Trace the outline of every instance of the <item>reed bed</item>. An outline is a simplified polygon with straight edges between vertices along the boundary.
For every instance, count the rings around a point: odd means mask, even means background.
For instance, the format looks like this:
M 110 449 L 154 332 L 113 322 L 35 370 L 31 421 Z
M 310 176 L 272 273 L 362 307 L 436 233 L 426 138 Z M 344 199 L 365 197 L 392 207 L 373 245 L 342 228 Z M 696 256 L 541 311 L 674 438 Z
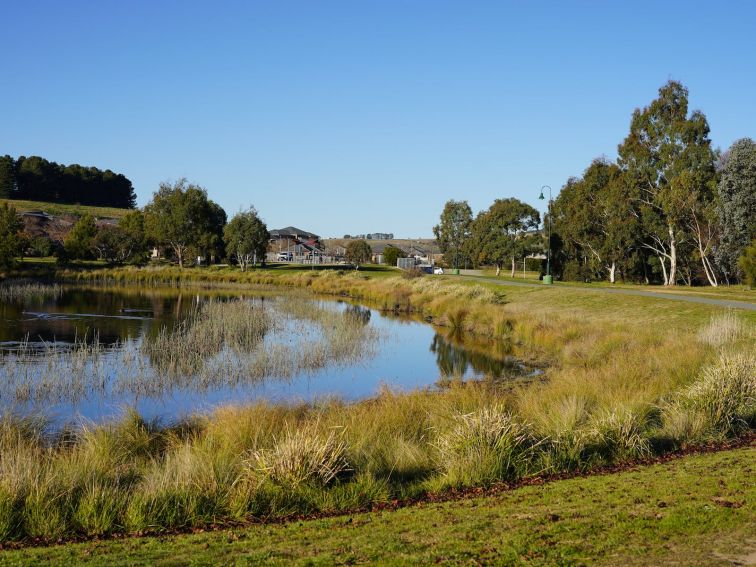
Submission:
M 0 284 L 0 301 L 7 302 L 16 302 L 21 301 L 38 302 L 47 299 L 57 299 L 62 295 L 63 291 L 62 285 L 54 284 L 45 284 L 37 282 L 21 280 L 8 280 Z
M 368 324 L 369 310 L 353 308 L 340 311 L 303 297 L 290 296 L 273 300 L 210 300 L 201 304 L 185 318 L 173 326 L 163 326 L 154 338 L 144 337 L 105 347 L 97 336 L 76 338 L 73 343 L 34 343 L 23 341 L 13 349 L 0 354 L 0 395 L 3 399 L 37 407 L 49 404 L 115 397 L 162 397 L 180 389 L 202 392 L 257 383 L 267 380 L 288 380 L 299 375 L 313 374 L 327 367 L 338 368 L 356 364 L 373 357 L 386 337 Z

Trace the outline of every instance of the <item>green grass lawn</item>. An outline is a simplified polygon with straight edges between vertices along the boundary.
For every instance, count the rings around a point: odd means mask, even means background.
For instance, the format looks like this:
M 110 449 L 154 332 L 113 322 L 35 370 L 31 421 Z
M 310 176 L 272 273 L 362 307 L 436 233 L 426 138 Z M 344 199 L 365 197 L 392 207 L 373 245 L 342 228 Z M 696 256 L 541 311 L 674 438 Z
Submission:
M 615 565 L 713 565 L 744 564 L 756 554 L 756 484 L 756 450 L 755 446 L 711 454 L 690 456 L 621 473 L 558 481 L 484 496 L 443 503 L 426 503 L 397 510 L 346 515 L 332 518 L 211 531 L 189 535 L 134 538 L 0 552 L 0 564 L 169 565 L 241 564 L 316 565 L 368 563 L 397 564 L 517 564 L 550 565 L 592 564 Z
M 85 212 L 97 217 L 120 218 L 132 210 L 130 209 L 107 207 L 86 206 L 75 204 L 64 204 L 35 201 L 18 200 L 0 199 L 0 204 L 7 203 L 15 208 L 18 212 L 33 211 L 43 211 L 54 216 L 67 215 L 82 216 Z

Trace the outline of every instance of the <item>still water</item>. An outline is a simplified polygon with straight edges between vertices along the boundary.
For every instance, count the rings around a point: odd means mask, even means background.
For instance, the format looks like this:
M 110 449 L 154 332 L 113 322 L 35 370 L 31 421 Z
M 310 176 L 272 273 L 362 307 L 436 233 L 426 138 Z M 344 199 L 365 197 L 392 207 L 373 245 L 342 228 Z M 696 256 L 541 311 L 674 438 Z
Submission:
M 60 423 L 83 418 L 99 421 L 119 414 L 126 407 L 134 407 L 146 418 L 159 417 L 170 420 L 230 403 L 244 403 L 263 399 L 275 402 L 292 403 L 332 397 L 353 401 L 374 395 L 383 387 L 404 391 L 426 387 L 441 387 L 450 380 L 491 379 L 516 379 L 532 372 L 509 355 L 506 343 L 474 341 L 470 338 L 445 334 L 425 323 L 386 314 L 349 303 L 266 290 L 238 292 L 163 288 L 63 287 L 53 296 L 0 300 L 0 412 L 41 413 Z M 212 311 L 202 308 L 223 303 L 238 317 L 244 308 L 268 318 L 257 342 L 245 348 L 222 347 L 204 356 L 197 366 L 158 364 L 170 348 L 185 348 L 171 360 L 183 357 L 192 347 L 190 332 L 221 333 L 233 323 L 200 321 Z

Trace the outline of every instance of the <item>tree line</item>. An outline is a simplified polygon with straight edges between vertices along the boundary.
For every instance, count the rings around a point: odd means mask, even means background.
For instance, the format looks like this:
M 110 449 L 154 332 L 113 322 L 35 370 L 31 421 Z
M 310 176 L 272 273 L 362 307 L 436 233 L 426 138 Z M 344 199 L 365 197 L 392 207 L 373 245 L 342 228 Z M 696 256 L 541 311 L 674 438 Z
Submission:
M 540 214 L 535 208 L 514 198 L 498 199 L 486 210 L 479 212 L 473 219 L 473 213 L 467 201 L 448 200 L 441 215 L 440 222 L 433 230 L 447 265 L 455 269 L 466 266 L 494 265 L 498 276 L 505 265 L 510 265 L 513 278 L 517 261 L 542 249 L 542 238 L 538 230 L 540 222 Z
M 0 156 L 0 198 L 23 200 L 32 200 L 59 203 L 126 208 L 134 208 L 136 204 L 136 195 L 131 181 L 123 175 L 107 169 L 103 171 L 95 167 L 87 167 L 76 164 L 68 165 L 59 164 L 37 156 L 21 156 L 16 159 L 8 155 Z
M 712 148 L 706 116 L 700 110 L 688 111 L 688 89 L 678 82 L 670 81 L 659 89 L 658 96 L 647 106 L 633 112 L 628 136 L 618 145 L 618 160 L 595 159 L 580 177 L 568 179 L 551 208 L 554 229 L 555 269 L 565 279 L 589 280 L 604 279 L 614 283 L 618 278 L 644 283 L 717 285 L 742 281 L 746 275 L 748 248 L 756 243 L 756 142 L 747 138 L 737 141 L 725 152 Z
M 536 212 L 516 199 L 499 200 L 473 220 L 468 202 L 448 201 L 434 232 L 448 264 L 456 267 L 465 262 L 496 265 L 498 273 L 506 257 L 513 263 L 536 250 L 552 250 L 554 275 L 563 279 L 587 281 L 605 279 L 669 285 L 721 284 L 756 280 L 753 267 L 756 262 L 756 143 L 748 137 L 737 141 L 725 152 L 712 148 L 707 119 L 701 111 L 688 111 L 688 91 L 680 82 L 668 81 L 649 105 L 633 112 L 628 135 L 619 145 L 617 161 L 601 158 L 594 160 L 580 177 L 569 178 L 550 207 L 545 223 L 551 223 L 551 242 L 531 231 L 540 223 Z
M 182 179 L 174 183 L 163 182 L 144 209 L 130 211 L 115 224 L 98 222 L 92 215 L 86 214 L 79 218 L 62 242 L 50 243 L 43 256 L 51 252 L 63 263 L 73 260 L 103 260 L 110 264 L 144 264 L 150 259 L 151 251 L 155 246 L 161 251 L 161 255 L 175 261 L 182 267 L 192 258 L 198 257 L 211 261 L 227 258 L 235 262 L 245 271 L 252 264 L 264 263 L 270 236 L 267 227 L 253 207 L 239 212 L 229 221 L 223 208 L 209 198 L 204 188 Z M 23 224 L 14 207 L 6 203 L 0 206 L 0 267 L 9 268 L 16 257 L 34 252 L 29 249 L 39 245 L 23 234 Z

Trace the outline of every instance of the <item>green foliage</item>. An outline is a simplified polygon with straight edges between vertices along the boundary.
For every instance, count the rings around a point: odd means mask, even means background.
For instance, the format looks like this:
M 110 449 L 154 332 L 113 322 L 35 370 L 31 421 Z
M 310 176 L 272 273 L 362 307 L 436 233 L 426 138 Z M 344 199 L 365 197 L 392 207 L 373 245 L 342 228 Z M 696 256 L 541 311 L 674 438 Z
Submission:
M 0 156 L 0 198 L 12 198 L 14 194 L 16 186 L 16 179 L 15 174 L 16 162 L 11 156 L 7 155 L 3 156 Z
M 206 190 L 194 184 L 189 184 L 184 178 L 174 183 L 163 182 L 151 201 L 144 209 L 145 218 L 144 223 L 147 236 L 157 244 L 170 246 L 181 268 L 183 266 L 188 252 L 191 247 L 198 251 L 214 249 L 222 240 L 222 232 L 225 221 L 225 213 L 219 206 L 208 199 Z
M 569 279 L 589 280 L 606 272 L 607 276 L 613 284 L 616 268 L 621 268 L 630 252 L 636 244 L 637 218 L 633 213 L 633 204 L 624 182 L 623 175 L 618 166 L 603 159 L 596 159 L 585 171 L 581 179 L 570 178 L 552 205 L 555 230 L 560 236 L 564 244 L 563 250 L 575 265 L 567 264 L 564 274 Z
M 541 247 L 541 237 L 534 232 L 538 227 L 541 218 L 538 211 L 531 206 L 513 198 L 496 200 L 487 211 L 479 213 L 472 225 L 472 236 L 470 244 L 476 263 L 495 265 L 498 273 L 505 262 L 510 261 L 514 270 L 514 262 L 525 255 Z
M 250 264 L 254 265 L 259 261 L 264 261 L 270 236 L 267 226 L 259 217 L 255 208 L 251 206 L 248 210 L 237 213 L 224 228 L 224 240 L 228 256 L 235 258 L 243 272 Z
M 744 279 L 749 286 L 756 287 L 756 239 L 754 239 L 749 247 L 744 250 L 742 255 L 738 261 L 738 265 L 743 274 Z
M 29 256 L 42 257 L 47 257 L 53 254 L 55 247 L 54 243 L 50 239 L 43 236 L 35 236 L 28 240 L 27 247 L 27 253 Z
M 86 214 L 80 218 L 66 237 L 64 241 L 64 248 L 67 258 L 72 259 L 91 259 L 93 255 L 95 240 L 97 233 L 97 229 L 94 217 L 92 215 Z
M 366 240 L 351 240 L 346 247 L 346 259 L 356 267 L 369 261 L 372 256 L 372 250 Z
M 714 153 L 711 148 L 708 123 L 704 114 L 698 110 L 688 114 L 688 90 L 677 81 L 670 81 L 659 89 L 659 96 L 648 106 L 634 111 L 631 122 L 630 132 L 618 149 L 620 167 L 625 173 L 627 182 L 641 219 L 643 232 L 642 247 L 661 260 L 665 285 L 677 284 L 680 248 L 687 238 L 699 240 L 699 248 L 705 252 L 701 257 L 704 269 L 708 270 L 705 256 L 709 253 L 711 243 L 705 240 L 705 214 L 702 210 L 711 202 L 715 182 Z
M 84 167 L 77 164 L 67 165 L 58 164 L 37 156 L 20 156 L 15 162 L 12 181 L 2 181 L 4 175 L 0 172 L 0 197 L 4 196 L 2 188 L 3 184 L 12 188 L 11 194 L 6 196 L 16 199 L 38 200 L 40 201 L 126 208 L 134 208 L 137 199 L 131 181 L 121 174 L 117 174 L 109 170 L 101 170 L 95 167 Z
M 8 269 L 14 265 L 16 257 L 22 254 L 23 250 L 23 240 L 20 233 L 23 227 L 23 225 L 15 209 L 7 204 L 0 205 L 0 268 Z
M 720 245 L 717 251 L 717 263 L 727 277 L 749 276 L 744 271 L 738 274 L 738 257 L 749 255 L 743 251 L 752 241 L 756 240 L 756 143 L 748 137 L 735 142 L 723 157 L 724 165 L 720 173 L 720 181 L 718 187 L 719 201 L 718 214 L 722 232 Z M 756 285 L 753 272 L 751 272 L 751 285 Z
M 403 257 L 403 253 L 399 248 L 392 246 L 388 246 L 384 249 L 383 256 L 383 260 L 385 265 L 396 267 L 398 258 Z
M 441 250 L 444 254 L 444 260 L 450 267 L 457 268 L 462 266 L 467 258 L 466 249 L 471 236 L 473 221 L 472 211 L 467 201 L 459 201 L 449 200 L 445 205 L 438 225 L 434 226 L 433 231 Z

